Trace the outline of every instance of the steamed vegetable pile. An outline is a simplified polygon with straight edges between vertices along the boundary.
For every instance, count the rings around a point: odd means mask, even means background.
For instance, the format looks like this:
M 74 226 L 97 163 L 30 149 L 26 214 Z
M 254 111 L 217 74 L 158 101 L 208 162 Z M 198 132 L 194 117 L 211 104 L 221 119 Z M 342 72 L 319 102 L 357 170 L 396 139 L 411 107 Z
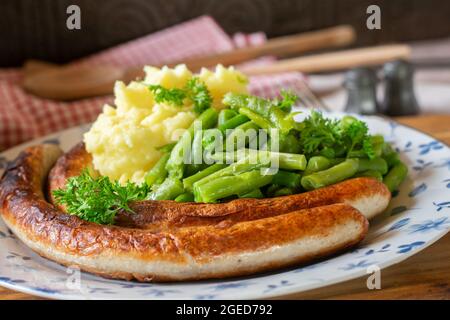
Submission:
M 145 176 L 145 183 L 140 186 L 130 182 L 122 185 L 108 181 L 107 177 L 92 178 L 87 171 L 78 177 L 69 179 L 67 188 L 53 193 L 58 202 L 66 205 L 68 212 L 90 221 L 102 223 L 113 223 L 115 214 L 121 209 L 129 211 L 127 202 L 137 200 L 174 200 L 178 202 L 195 202 L 216 203 L 238 198 L 258 198 L 283 196 L 324 187 L 350 178 L 363 176 L 372 177 L 384 182 L 391 192 L 395 191 L 407 175 L 407 167 L 399 158 L 398 153 L 379 135 L 370 135 L 366 123 L 350 116 L 345 116 L 341 119 L 327 119 L 319 111 L 313 111 L 301 122 L 294 121 L 295 112 L 290 112 L 297 96 L 283 91 L 280 99 L 271 100 L 243 94 L 229 93 L 224 96 L 223 103 L 227 108 L 218 111 L 211 107 L 211 98 L 206 87 L 195 79 L 184 89 L 170 89 L 155 85 L 148 88 L 156 95 L 154 99 L 175 105 L 181 104 L 184 99 L 191 99 L 198 116 L 195 122 L 188 128 L 177 142 L 160 148 L 162 155 L 159 160 Z M 246 134 L 251 131 L 267 133 L 265 141 L 263 136 Z M 276 173 L 272 172 L 273 162 L 277 164 Z M 274 142 L 278 148 L 273 152 Z M 217 148 L 218 136 L 221 143 Z
M 407 168 L 399 159 L 398 155 L 380 135 L 371 136 L 365 123 L 350 116 L 346 116 L 339 120 L 325 119 L 321 113 L 314 111 L 301 123 L 294 122 L 291 108 L 295 101 L 295 97 L 287 93 L 282 93 L 283 100 L 268 100 L 253 96 L 232 94 L 226 95 L 223 102 L 229 108 L 218 112 L 210 108 L 206 110 L 197 118 L 203 125 L 196 131 L 193 125 L 173 147 L 168 145 L 164 154 L 146 177 L 146 184 L 152 188 L 148 198 L 154 200 L 173 200 L 181 202 L 189 201 L 213 203 L 234 198 L 259 198 L 286 195 L 319 188 L 350 178 L 360 176 L 369 176 L 385 182 L 390 190 L 394 191 L 407 175 Z M 233 144 L 234 131 L 244 134 L 249 129 L 258 130 L 267 130 L 269 138 L 266 145 L 262 145 L 261 149 L 249 149 L 250 139 L 243 145 L 230 148 L 228 144 Z M 207 152 L 211 142 L 208 138 L 211 130 L 219 130 L 223 135 L 224 141 L 223 152 L 216 152 L 210 155 L 213 163 L 186 164 L 186 156 L 192 159 L 202 158 L 202 152 Z M 270 129 L 278 129 L 279 152 L 270 151 Z M 277 174 L 264 174 L 263 168 L 270 168 L 270 163 L 263 158 L 277 159 L 279 167 Z M 191 154 L 187 156 L 182 150 L 191 150 Z

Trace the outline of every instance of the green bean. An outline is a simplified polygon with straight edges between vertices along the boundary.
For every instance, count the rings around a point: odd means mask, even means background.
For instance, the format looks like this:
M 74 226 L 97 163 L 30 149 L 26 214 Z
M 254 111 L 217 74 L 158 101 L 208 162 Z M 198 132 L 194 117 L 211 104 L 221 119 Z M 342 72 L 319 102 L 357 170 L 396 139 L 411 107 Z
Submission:
M 271 163 L 278 162 L 279 168 L 289 170 L 305 170 L 307 161 L 305 156 L 301 154 L 281 153 L 277 152 L 273 152 L 262 150 L 242 149 L 235 152 L 225 153 L 216 153 L 211 157 L 217 161 L 220 161 L 230 163 L 234 161 L 239 161 L 243 159 L 249 155 L 253 157 L 252 159 L 257 162 L 262 164 L 267 165 Z
M 311 174 L 302 178 L 301 183 L 306 190 L 310 190 L 319 188 L 336 183 L 351 177 L 357 172 L 358 168 L 358 159 L 347 159 L 347 160 L 328 169 Z
M 226 167 L 226 165 L 224 164 L 214 164 L 210 166 L 201 171 L 200 171 L 195 174 L 184 179 L 183 180 L 183 185 L 185 189 L 191 192 L 193 191 L 193 187 L 194 183 L 210 175 L 215 172 L 220 170 Z
M 194 186 L 204 184 L 213 180 L 221 177 L 228 176 L 238 175 L 242 173 L 250 171 L 268 167 L 268 164 L 264 164 L 258 163 L 255 159 L 255 155 L 249 155 L 242 159 L 229 165 L 224 167 L 224 168 L 210 174 L 195 182 L 194 181 Z
M 214 109 L 210 108 L 202 113 L 191 125 L 184 133 L 176 144 L 171 151 L 170 156 L 166 164 L 166 169 L 168 172 L 170 177 L 177 179 L 181 179 L 183 177 L 185 169 L 185 165 L 191 162 L 191 145 L 195 131 L 197 127 L 196 123 L 200 123 L 202 129 L 207 129 L 214 126 L 217 122 L 218 113 Z
M 398 153 L 394 152 L 393 153 L 383 156 L 383 158 L 386 162 L 389 168 L 391 168 L 400 163 L 400 159 Z
M 203 146 L 202 142 L 203 136 L 203 130 L 198 130 L 194 135 L 191 151 L 192 162 L 194 165 L 198 165 L 203 163 Z
M 229 109 L 224 109 L 219 112 L 218 121 L 218 125 L 219 127 L 238 114 L 233 110 Z
M 375 158 L 371 160 L 367 159 L 359 159 L 359 163 L 358 172 L 361 172 L 369 170 L 374 170 L 379 171 L 382 175 L 386 174 L 388 170 L 388 166 L 386 162 L 383 158 Z
M 190 152 L 191 146 L 192 136 L 190 132 L 186 131 L 182 136 L 173 149 L 170 154 L 170 156 L 166 164 L 166 169 L 169 174 L 169 176 L 180 180 L 183 176 L 185 168 L 185 164 L 190 163 L 191 161 L 191 156 Z
M 381 144 L 383 147 L 385 142 L 384 140 L 384 137 L 382 135 L 378 134 L 374 135 L 370 137 L 372 143 L 377 144 Z
M 276 191 L 280 190 L 282 187 L 276 184 L 269 184 L 266 188 L 265 193 L 267 197 L 273 197 L 275 195 Z
M 375 135 L 371 137 L 370 137 L 372 144 L 374 153 L 376 157 L 381 157 L 383 152 L 384 142 L 384 137 L 381 135 Z
M 333 158 L 335 159 L 331 159 L 332 166 L 339 164 L 345 161 L 347 159 L 345 158 Z
M 359 149 L 361 150 L 353 150 L 349 152 L 348 151 L 347 158 L 356 158 L 363 159 L 367 158 L 367 152 L 363 149 Z
M 400 185 L 405 179 L 407 175 L 408 171 L 408 167 L 402 162 L 400 162 L 391 169 L 389 171 L 386 175 L 383 180 L 383 182 L 388 188 L 391 192 L 397 190 Z
M 321 156 L 314 156 L 309 159 L 305 170 L 303 173 L 304 176 L 311 174 L 315 172 L 322 171 L 342 162 L 346 159 L 342 158 L 337 158 L 331 159 Z
M 259 126 L 252 121 L 247 122 L 242 124 L 237 127 L 229 134 L 225 140 L 224 150 L 235 150 L 243 148 L 256 138 L 257 140 Z M 244 133 L 244 136 L 239 135 Z M 254 133 L 254 135 L 251 134 Z
M 254 190 L 253 190 L 247 193 L 240 195 L 239 194 L 239 198 L 264 198 L 264 196 L 260 189 L 259 188 Z
M 297 173 L 286 171 L 280 170 L 274 175 L 273 182 L 273 183 L 279 185 L 290 188 L 295 189 L 299 188 L 301 185 L 301 175 Z
M 276 191 L 275 190 L 274 196 L 276 197 L 281 196 L 285 196 L 294 194 L 294 192 L 292 188 L 285 187 L 280 189 Z
M 330 168 L 332 164 L 330 159 L 322 156 L 313 156 L 308 160 L 306 168 L 304 172 L 304 176 L 320 171 Z
M 194 183 L 194 188 L 195 202 L 201 202 L 212 203 L 224 198 L 234 195 L 244 194 L 271 183 L 274 175 L 264 175 L 258 170 L 254 170 L 249 172 L 245 172 L 238 175 L 220 177 L 203 184 Z
M 241 130 L 245 132 L 245 131 L 250 130 L 258 130 L 260 127 L 255 123 L 251 121 L 246 122 L 236 127 L 233 131 L 234 133 L 234 130 Z
M 372 177 L 378 180 L 378 181 L 382 181 L 383 180 L 383 176 L 382 175 L 379 171 L 373 170 L 365 170 L 367 171 L 360 172 L 355 175 L 355 177 Z
M 202 113 L 197 117 L 191 125 L 188 130 L 191 135 L 192 136 L 193 136 L 195 132 L 194 131 L 196 128 L 196 123 L 200 123 L 201 125 L 200 129 L 205 130 L 203 129 L 208 129 L 213 127 L 217 124 L 218 114 L 216 110 L 212 108 L 208 108 Z
M 269 155 L 272 163 L 273 162 L 277 160 L 274 160 L 278 158 L 279 164 L 278 162 L 279 168 L 289 170 L 304 170 L 306 167 L 307 162 L 305 156 L 301 154 L 283 153 L 270 152 Z M 264 157 L 264 155 L 265 151 L 260 151 L 263 157 Z M 265 156 L 267 157 L 267 151 Z
M 269 118 L 272 124 L 281 131 L 282 134 L 287 134 L 290 130 L 294 128 L 295 121 L 290 117 L 283 111 L 277 107 L 272 106 L 270 109 Z
M 260 127 L 264 129 L 268 130 L 273 127 L 272 126 L 271 122 L 269 120 L 253 111 L 245 107 L 243 107 L 239 109 L 239 113 L 247 117 L 256 124 Z
M 183 186 L 182 182 L 178 179 L 177 179 L 169 177 L 165 179 L 163 183 L 157 186 L 149 195 L 149 199 L 152 200 L 173 200 L 179 195 L 184 192 Z
M 183 177 L 189 177 L 193 175 L 206 168 L 207 166 L 208 165 L 201 164 L 197 165 L 191 164 L 187 164 L 186 163 L 184 172 Z
M 382 155 L 383 157 L 387 155 L 395 152 L 395 151 L 392 147 L 388 142 L 384 142 L 382 150 Z
M 177 144 L 175 143 L 171 143 L 167 144 L 157 148 L 157 150 L 162 152 L 165 153 L 171 152 L 174 147 Z
M 215 128 L 212 129 L 202 130 L 203 136 L 202 142 L 203 150 L 203 162 L 208 165 L 212 165 L 214 161 L 210 157 L 214 152 L 218 151 L 222 151 L 224 147 L 223 134 L 219 129 Z
M 189 192 L 185 192 L 177 196 L 175 199 L 176 202 L 193 202 L 194 200 L 194 196 L 193 194 Z
M 383 146 L 383 152 L 382 154 L 383 160 L 384 158 L 387 163 L 389 168 L 391 168 L 399 163 L 400 161 L 398 153 L 394 150 L 390 144 L 386 143 Z
M 249 118 L 243 115 L 239 114 L 228 120 L 224 123 L 218 127 L 221 132 L 226 133 L 227 130 L 230 130 L 235 128 L 244 123 L 245 123 L 249 121 Z
M 161 157 L 152 168 L 153 169 L 149 170 L 145 176 L 145 181 L 148 186 L 151 186 L 155 184 L 159 184 L 161 183 L 166 179 L 167 175 L 166 164 L 170 156 L 170 153 L 166 153 L 161 156 Z
M 266 136 L 266 141 L 259 140 L 260 144 L 258 146 L 257 150 L 266 150 L 270 151 L 272 148 L 272 139 L 268 136 Z

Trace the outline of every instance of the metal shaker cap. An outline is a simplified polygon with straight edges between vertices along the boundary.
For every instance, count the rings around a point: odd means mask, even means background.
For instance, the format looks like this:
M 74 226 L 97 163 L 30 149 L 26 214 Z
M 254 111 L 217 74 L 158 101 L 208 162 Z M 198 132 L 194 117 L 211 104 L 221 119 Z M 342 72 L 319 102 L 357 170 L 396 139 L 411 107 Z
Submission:
M 400 81 L 407 80 L 412 80 L 413 74 L 414 76 L 414 68 L 411 63 L 409 63 L 403 60 L 395 60 L 397 61 L 392 61 L 385 64 L 383 68 L 384 76 L 387 79 L 395 79 Z
M 413 77 L 414 79 L 414 68 L 411 63 L 401 60 L 385 63 L 383 68 L 385 84 L 384 100 L 380 107 L 380 112 L 392 116 L 402 116 L 419 114 L 420 110 L 415 94 Z
M 347 71 L 345 76 L 344 85 L 347 89 L 366 87 L 371 87 L 375 86 L 377 82 L 377 78 L 376 74 L 374 70 L 369 68 L 357 68 Z
M 376 113 L 378 108 L 376 94 L 377 81 L 378 81 L 375 71 L 369 68 L 357 68 L 347 71 L 345 76 L 344 85 L 347 91 L 347 102 L 344 110 L 347 112 L 363 114 L 372 114 Z

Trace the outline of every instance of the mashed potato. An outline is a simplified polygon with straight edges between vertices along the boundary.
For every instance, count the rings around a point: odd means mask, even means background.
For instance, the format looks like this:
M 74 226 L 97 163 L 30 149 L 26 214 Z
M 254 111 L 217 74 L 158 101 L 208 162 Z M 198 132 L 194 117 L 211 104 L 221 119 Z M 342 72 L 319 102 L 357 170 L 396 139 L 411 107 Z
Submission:
M 210 71 L 209 69 L 203 68 L 199 74 L 199 79 L 204 82 L 207 86 L 213 98 L 213 106 L 218 109 L 223 108 L 222 100 L 224 95 L 228 92 L 241 93 L 247 93 L 247 87 L 248 81 L 246 77 L 232 68 L 226 68 L 221 65 L 218 65 L 215 70 L 215 72 Z
M 155 103 L 152 92 L 148 88 L 148 84 L 159 84 L 167 88 L 182 88 L 193 75 L 184 65 L 179 65 L 172 69 L 165 67 L 160 69 L 149 66 L 145 67 L 146 76 L 144 82 L 132 82 L 127 85 L 120 81 L 116 83 L 114 90 L 116 107 L 105 105 L 102 112 L 84 137 L 87 151 L 93 156 L 94 167 L 103 175 L 123 183 L 129 180 L 138 183 L 142 182 L 146 173 L 155 163 L 161 155 L 157 148 L 166 144 L 177 141 L 178 137 L 175 133 L 190 126 L 196 116 L 191 105 L 178 107 L 162 103 Z M 219 65 L 214 72 L 204 69 L 197 75 L 207 86 L 213 98 L 213 106 L 218 109 L 223 107 L 221 101 L 225 92 L 247 93 L 247 80 L 245 76 L 231 67 L 225 68 Z

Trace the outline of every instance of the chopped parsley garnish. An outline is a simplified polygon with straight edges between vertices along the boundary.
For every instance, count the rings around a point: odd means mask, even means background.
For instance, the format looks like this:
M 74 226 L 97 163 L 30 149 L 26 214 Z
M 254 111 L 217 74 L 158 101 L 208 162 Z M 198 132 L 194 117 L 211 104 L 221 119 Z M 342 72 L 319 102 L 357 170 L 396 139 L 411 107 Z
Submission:
M 292 107 L 296 102 L 298 98 L 298 96 L 293 93 L 294 92 L 283 90 L 281 90 L 280 94 L 282 98 L 281 100 L 275 100 L 275 104 L 281 109 L 287 112 L 291 112 Z
M 159 103 L 166 103 L 177 106 L 182 106 L 186 97 L 186 93 L 185 91 L 181 89 L 175 88 L 168 89 L 160 85 L 150 85 L 149 88 L 154 94 L 155 98 L 155 101 Z
M 109 178 L 105 176 L 101 176 L 97 178 L 92 177 L 86 168 L 79 176 L 69 178 L 65 189 L 59 189 L 52 192 L 58 204 L 66 205 L 68 213 L 77 216 L 84 220 L 101 224 L 113 224 L 117 212 L 122 209 L 129 212 L 132 211 L 128 205 L 129 201 L 137 201 L 145 199 L 149 191 L 149 187 L 146 184 L 138 185 L 129 181 L 124 187 L 117 182 L 111 182 Z
M 155 97 L 155 101 L 159 103 L 167 103 L 176 106 L 182 106 L 186 98 L 193 103 L 194 107 L 194 111 L 199 114 L 209 108 L 212 104 L 212 98 L 209 91 L 204 83 L 200 81 L 198 77 L 192 77 L 187 83 L 185 87 L 181 89 L 177 88 L 173 88 L 169 89 L 164 87 L 160 85 L 150 85 L 149 88 L 153 93 Z
M 212 104 L 212 98 L 205 84 L 196 77 L 192 77 L 188 82 L 186 86 L 186 91 L 189 99 L 193 101 L 194 107 L 194 111 L 199 114 L 209 108 Z

